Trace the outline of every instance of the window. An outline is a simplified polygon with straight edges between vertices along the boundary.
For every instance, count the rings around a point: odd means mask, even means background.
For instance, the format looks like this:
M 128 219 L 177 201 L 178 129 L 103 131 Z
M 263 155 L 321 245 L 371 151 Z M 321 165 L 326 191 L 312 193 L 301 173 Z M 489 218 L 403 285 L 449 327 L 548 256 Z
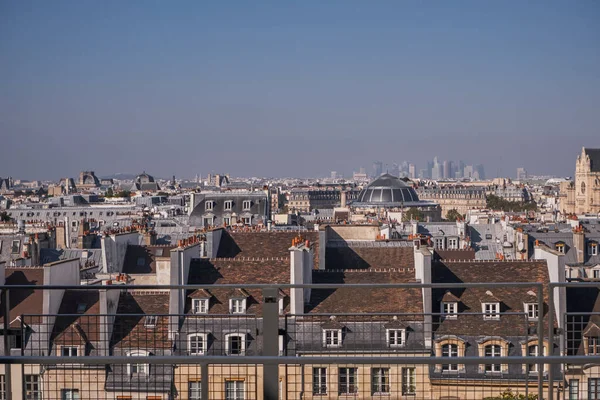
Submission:
M 242 220 L 243 224 L 246 225 L 251 225 L 251 219 L 253 218 L 249 217 L 243 217 Z
M 492 234 L 487 233 L 485 236 L 486 241 L 487 240 L 491 240 L 492 238 Z
M 455 302 L 442 302 L 442 314 L 443 314 L 445 318 L 453 318 L 453 319 L 457 317 L 457 303 Z
M 404 345 L 405 341 L 405 330 L 403 329 L 387 329 L 386 331 L 387 341 L 388 347 L 400 347 Z
M 598 279 L 600 279 L 600 269 L 597 269 L 593 270 L 593 278 Z
M 238 380 L 225 381 L 225 400 L 244 400 L 244 381 Z
M 188 349 L 190 355 L 201 355 L 205 354 L 207 347 L 207 334 L 197 333 L 199 334 L 192 334 L 188 335 Z
M 562 243 L 557 243 L 555 246 L 556 250 L 560 253 L 564 254 L 565 252 L 565 245 Z
M 209 200 L 205 202 L 205 210 L 213 210 L 213 208 L 214 202 Z
M 588 378 L 588 400 L 596 400 L 600 399 L 600 378 Z
M 285 310 L 285 301 L 284 297 L 279 297 L 278 302 L 278 307 L 280 316 L 281 315 L 283 315 Z
M 458 243 L 458 239 L 456 238 L 449 238 L 448 241 L 448 248 L 451 249 L 458 249 L 459 247 Z
M 342 343 L 342 329 L 323 329 L 323 343 L 324 347 L 341 347 Z
M 246 347 L 245 336 L 244 334 L 233 333 L 235 334 L 230 334 L 226 335 L 226 351 L 227 355 L 244 355 Z
M 5 375 L 0 375 L 0 400 L 6 400 L 6 390 Z
M 538 345 L 529 345 L 527 349 L 528 355 L 531 356 L 539 356 L 542 354 L 540 354 Z M 530 373 L 537 373 L 539 370 L 539 364 L 535 363 L 536 364 L 528 364 L 527 367 L 527 372 Z M 544 347 L 543 351 L 543 355 L 547 354 L 546 353 L 546 349 Z
M 484 349 L 485 357 L 500 357 L 501 355 L 501 346 L 499 345 L 487 345 Z M 485 372 L 501 372 L 501 365 L 499 364 L 485 364 Z
M 588 255 L 593 256 L 598 255 L 598 244 L 594 242 L 592 242 L 588 244 Z
M 371 376 L 372 388 L 372 395 L 379 394 L 390 393 L 390 387 L 389 368 L 372 368 Z
M 62 389 L 61 392 L 61 399 L 64 400 L 79 400 L 79 390 L 75 389 Z
M 146 261 L 145 257 L 139 257 L 137 260 L 137 266 L 145 266 L 146 262 Z
M 588 349 L 588 354 L 586 355 L 600 355 L 600 338 L 598 337 L 587 337 Z
M 209 299 L 192 299 L 192 305 L 193 313 L 196 314 L 204 314 L 208 313 L 209 305 Z
M 27 400 L 42 400 L 42 395 L 41 384 L 39 375 L 25 375 L 25 396 Z
M 483 303 L 482 312 L 483 310 L 484 315 L 484 319 L 488 320 L 492 320 L 499 319 L 500 315 L 499 314 L 499 303 Z
M 134 363 L 130 363 L 128 366 L 128 375 L 141 374 L 149 374 L 149 364 Z M 147 356 L 150 354 L 145 351 L 135 351 L 128 353 L 128 356 L 133 357 L 138 357 Z
M 455 344 L 446 344 L 442 346 L 442 357 L 444 357 L 453 358 L 458 357 L 458 346 Z M 458 371 L 458 364 L 442 364 L 442 371 L 445 372 Z
M 246 309 L 246 299 L 230 299 L 230 313 L 233 314 L 241 314 L 245 313 Z
M 568 400 L 579 400 L 579 380 L 577 379 L 570 379 L 569 382 L 569 392 L 568 390 L 569 395 Z
M 20 245 L 20 241 L 18 240 L 13 240 L 12 243 L 11 250 L 11 254 L 17 254 L 19 253 Z
M 226 225 L 231 225 L 231 218 L 229 217 L 223 217 L 223 223 Z
M 63 357 L 76 357 L 78 354 L 78 348 L 74 346 L 62 346 L 61 353 Z
M 416 395 L 416 367 L 406 367 L 402 369 L 402 395 Z
M 444 238 L 435 238 L 434 241 L 434 245 L 435 249 L 444 249 Z
M 251 201 L 249 200 L 244 200 L 243 203 L 243 209 L 246 210 L 250 210 L 251 206 Z
M 188 384 L 188 399 L 193 400 L 197 400 L 201 399 L 201 381 L 189 381 Z
M 534 303 L 529 303 L 525 304 L 525 311 L 529 320 L 538 320 L 539 311 L 538 304 Z
M 157 321 L 157 316 L 153 315 L 149 315 L 145 317 L 145 319 L 144 326 L 147 328 L 152 328 L 156 327 Z
M 231 211 L 233 207 L 233 201 L 231 200 L 226 200 L 224 203 L 224 210 L 227 211 Z
M 358 392 L 358 388 L 356 384 L 357 380 L 357 368 L 339 368 L 339 372 L 338 377 L 339 380 L 338 385 L 338 395 L 347 395 L 354 394 Z
M 327 368 L 321 367 L 314 367 L 313 370 L 313 395 L 327 395 Z
M 77 314 L 82 314 L 86 311 L 87 305 L 86 303 L 79 303 L 77 304 L 77 308 L 76 310 Z

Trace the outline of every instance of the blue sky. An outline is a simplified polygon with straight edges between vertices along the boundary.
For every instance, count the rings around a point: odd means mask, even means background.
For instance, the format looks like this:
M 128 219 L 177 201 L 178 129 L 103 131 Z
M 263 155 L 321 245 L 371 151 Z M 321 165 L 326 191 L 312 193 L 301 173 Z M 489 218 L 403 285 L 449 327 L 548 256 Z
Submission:
M 49 179 L 75 175 L 82 169 L 95 169 L 99 175 L 146 170 L 160 176 L 193 176 L 198 173 L 223 172 L 244 176 L 297 176 L 326 175 L 330 169 L 349 173 L 378 159 L 390 162 L 408 160 L 422 167 L 432 157 L 483 163 L 490 174 L 513 175 L 519 165 L 535 173 L 571 175 L 581 146 L 600 148 L 600 2 L 594 1 L 424 1 L 224 2 L 194 1 L 71 1 L 12 0 L 0 2 L 0 176 Z

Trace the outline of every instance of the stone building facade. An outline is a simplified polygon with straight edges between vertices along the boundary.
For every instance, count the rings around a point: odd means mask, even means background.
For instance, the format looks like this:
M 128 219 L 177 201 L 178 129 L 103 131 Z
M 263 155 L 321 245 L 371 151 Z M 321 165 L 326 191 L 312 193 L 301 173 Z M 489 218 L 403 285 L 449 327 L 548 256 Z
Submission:
M 561 203 L 560 208 L 561 212 L 566 213 L 584 214 L 585 213 L 600 213 L 600 149 L 587 149 L 584 147 L 576 162 L 575 182 L 562 182 L 560 188 Z
M 486 207 L 486 197 L 485 188 L 481 187 L 471 187 L 467 188 L 459 187 L 437 187 L 433 188 L 419 188 L 417 192 L 421 200 L 433 201 L 440 205 L 443 218 L 450 210 L 455 209 L 461 214 L 466 214 L 468 210 L 477 209 L 481 209 Z

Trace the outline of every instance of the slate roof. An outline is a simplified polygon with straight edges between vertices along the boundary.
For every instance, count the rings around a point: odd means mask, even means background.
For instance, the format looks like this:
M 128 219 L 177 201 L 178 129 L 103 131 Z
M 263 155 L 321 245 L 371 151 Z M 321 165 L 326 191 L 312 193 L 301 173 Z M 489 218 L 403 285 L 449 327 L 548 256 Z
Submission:
M 590 163 L 591 171 L 594 172 L 600 172 L 600 148 L 593 149 L 587 148 L 585 148 L 585 152 L 590 159 Z
M 9 262 L 18 258 L 22 257 L 22 253 L 23 249 L 24 241 L 27 236 L 23 235 L 0 235 L 0 262 Z M 13 241 L 18 241 L 18 245 L 13 250 Z
M 99 292 L 95 290 L 79 291 L 81 290 L 68 290 L 64 293 L 58 314 L 78 314 L 76 315 L 69 315 L 57 316 L 51 338 L 56 345 L 81 345 L 92 344 L 96 345 L 100 338 L 100 333 L 102 328 L 100 325 L 100 318 L 96 315 L 100 313 Z M 80 304 L 85 306 L 83 313 L 79 309 Z
M 170 251 L 176 247 L 167 245 L 159 246 L 129 245 L 128 244 L 123 267 L 123 272 L 129 274 L 135 274 L 156 273 L 156 257 L 170 257 Z
M 503 312 L 524 312 L 524 303 L 528 303 L 531 299 L 530 291 L 536 292 L 536 287 L 511 287 L 499 288 L 432 289 L 432 296 L 434 300 L 432 309 L 434 313 L 440 313 L 440 302 L 436 300 L 444 297 L 448 291 L 460 301 L 458 309 L 459 316 L 455 319 L 441 319 L 434 327 L 435 335 L 472 335 L 497 336 L 526 335 L 529 326 L 524 315 L 502 315 Z M 432 263 L 432 283 L 518 282 L 549 283 L 549 278 L 546 261 L 521 261 L 486 262 L 470 261 L 460 262 L 438 261 Z M 482 313 L 482 302 L 500 302 L 500 320 L 484 320 L 482 315 L 459 315 L 463 313 Z M 547 311 L 547 304 L 544 309 L 540 311 L 540 315 L 545 315 Z M 544 302 L 547 303 L 547 290 L 544 289 Z
M 377 241 L 349 242 L 338 241 L 328 243 L 326 250 L 326 270 L 357 269 L 386 268 L 414 268 L 414 251 L 412 243 L 404 241 L 376 242 Z
M 58 249 L 42 248 L 40 251 L 40 262 L 43 264 L 52 263 L 58 261 L 67 260 L 77 258 L 81 260 L 82 265 L 86 262 L 82 257 L 83 253 L 87 251 L 87 261 L 93 262 L 93 265 L 101 265 L 102 254 L 100 249 Z

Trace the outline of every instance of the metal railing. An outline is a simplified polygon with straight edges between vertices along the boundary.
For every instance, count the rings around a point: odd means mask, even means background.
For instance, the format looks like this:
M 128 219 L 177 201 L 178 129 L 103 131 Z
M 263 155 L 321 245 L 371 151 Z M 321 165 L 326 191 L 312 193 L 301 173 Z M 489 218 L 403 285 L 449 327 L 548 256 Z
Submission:
M 40 286 L 18 285 L 2 286 L 4 352 L 0 357 L 0 364 L 4 365 L 4 389 L 9 398 L 37 398 L 25 379 L 28 371 L 42 371 L 45 399 L 62 398 L 75 392 L 65 392 L 67 378 L 54 371 L 65 366 L 80 373 L 83 366 L 102 366 L 108 377 L 123 385 L 123 389 L 77 393 L 78 398 L 118 398 L 119 393 L 134 393 L 137 399 L 145 395 L 159 394 L 165 398 L 323 398 L 352 395 L 362 398 L 382 396 L 394 388 L 400 399 L 405 394 L 413 399 L 438 398 L 453 391 L 462 393 L 469 398 L 492 398 L 506 388 L 514 388 L 526 394 L 551 399 L 569 389 L 565 380 L 567 365 L 600 365 L 600 356 L 568 355 L 565 349 L 565 328 L 555 324 L 555 299 L 561 299 L 560 289 L 569 286 L 600 287 L 600 283 L 547 284 L 523 283 L 366 284 L 242 285 L 176 285 Z M 282 290 L 301 289 L 367 289 L 427 289 L 502 288 L 535 288 L 540 316 L 533 324 L 524 312 L 501 312 L 501 318 L 522 319 L 523 334 L 514 334 L 512 343 L 498 353 L 481 354 L 481 349 L 472 356 L 468 348 L 455 356 L 441 348 L 442 334 L 437 333 L 438 325 L 449 316 L 441 313 L 371 312 L 367 313 L 319 312 L 299 314 L 280 313 L 278 298 Z M 124 294 L 142 290 L 157 291 L 232 290 L 241 288 L 261 291 L 260 314 L 228 314 L 152 313 L 157 319 L 153 326 L 161 332 L 141 330 L 134 345 L 126 348 L 139 350 L 158 349 L 145 354 L 136 354 L 136 365 L 118 341 L 142 325 L 143 313 L 75 313 L 21 314 L 17 320 L 10 320 L 10 293 L 22 291 L 119 291 Z M 97 348 L 66 356 L 57 352 L 56 325 L 61 318 L 89 319 L 98 324 L 98 332 L 89 331 L 105 338 L 96 340 Z M 149 366 L 145 371 L 153 371 L 152 366 L 171 366 L 173 390 L 162 391 L 140 386 L 132 369 L 143 369 Z M 390 348 L 384 322 L 408 320 L 408 338 L 398 347 Z M 343 344 L 328 345 L 322 329 L 329 321 L 334 331 L 337 324 L 344 324 L 347 331 L 338 338 Z M 238 332 L 242 319 L 247 338 L 237 354 L 222 337 Z M 200 352 L 190 351 L 189 334 L 195 331 L 208 332 Z M 549 348 L 550 352 L 531 355 L 518 349 L 533 341 L 539 349 Z M 484 312 L 462 312 L 458 314 L 458 319 L 483 318 Z M 23 344 L 17 349 L 7 332 L 19 332 Z M 85 322 L 79 320 L 78 325 L 67 326 L 85 334 Z M 315 384 L 317 378 L 324 379 L 326 395 Z M 121 320 L 127 318 L 137 319 L 133 329 Z M 411 382 L 420 387 L 419 394 L 410 394 Z M 559 310 L 558 320 L 565 322 L 566 310 Z M 245 382 L 241 389 L 226 382 Z M 319 375 L 321 368 L 327 369 L 326 375 Z M 39 332 L 29 333 L 35 324 Z M 282 330 L 286 338 L 281 346 Z

